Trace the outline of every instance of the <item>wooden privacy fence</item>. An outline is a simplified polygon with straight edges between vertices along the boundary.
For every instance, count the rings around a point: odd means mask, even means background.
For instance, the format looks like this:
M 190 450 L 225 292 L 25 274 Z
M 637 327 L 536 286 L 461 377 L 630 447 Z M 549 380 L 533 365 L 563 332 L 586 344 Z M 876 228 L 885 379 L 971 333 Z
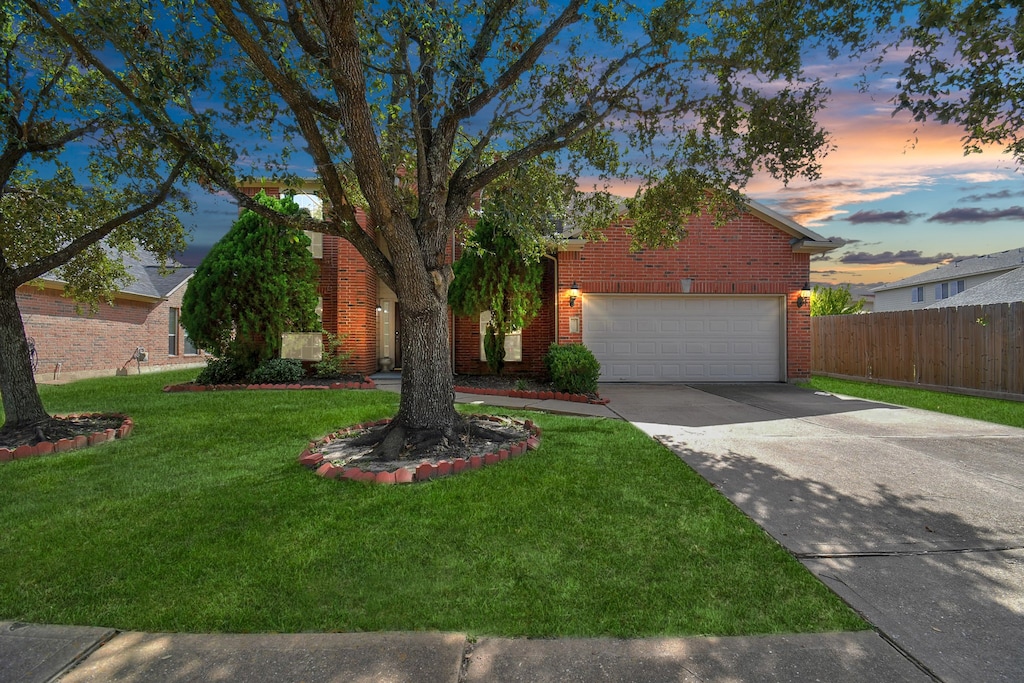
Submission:
M 815 374 L 977 394 L 1024 399 L 1024 302 L 1008 304 L 812 317 L 812 373 Z

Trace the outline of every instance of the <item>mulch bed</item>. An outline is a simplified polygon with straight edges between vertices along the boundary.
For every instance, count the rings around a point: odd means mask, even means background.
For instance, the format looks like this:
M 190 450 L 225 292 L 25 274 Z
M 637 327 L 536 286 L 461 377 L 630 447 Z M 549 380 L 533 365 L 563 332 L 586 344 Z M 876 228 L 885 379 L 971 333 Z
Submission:
M 355 446 L 350 442 L 371 430 L 382 428 L 390 422 L 386 419 L 343 429 L 310 443 L 299 457 L 299 463 L 327 479 L 346 479 L 384 484 L 393 484 L 421 482 L 498 464 L 540 447 L 540 429 L 532 421 L 504 416 L 480 415 L 467 415 L 466 419 L 503 436 L 502 440 L 467 438 L 456 444 L 438 447 L 432 451 L 406 460 L 375 461 L 370 458 L 371 446 Z
M 579 394 L 572 394 L 561 392 L 552 383 L 532 378 L 499 375 L 458 375 L 454 378 L 456 391 L 486 395 L 502 395 L 539 400 L 554 399 L 603 405 L 608 403 L 608 399 L 603 399 L 597 393 Z
M 126 416 L 118 414 L 85 414 L 83 415 L 55 416 L 40 424 L 20 429 L 0 428 L 0 462 L 74 450 L 125 437 L 132 431 L 133 421 Z
M 377 388 L 373 380 L 361 375 L 349 375 L 344 377 L 327 379 L 321 378 L 309 377 L 293 383 L 265 383 L 261 384 L 243 383 L 236 383 L 212 385 L 197 384 L 192 382 L 165 386 L 163 392 L 209 391 L 248 390 L 283 389 L 297 390 L 302 389 L 336 390 L 341 389 L 372 389 Z

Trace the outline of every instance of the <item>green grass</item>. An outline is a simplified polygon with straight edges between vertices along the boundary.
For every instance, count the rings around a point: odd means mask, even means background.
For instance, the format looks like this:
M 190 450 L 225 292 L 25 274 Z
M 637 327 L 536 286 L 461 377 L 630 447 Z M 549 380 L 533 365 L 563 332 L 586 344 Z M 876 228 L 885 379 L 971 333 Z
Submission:
M 825 377 L 813 377 L 805 386 L 824 391 L 922 409 L 995 423 L 1024 428 L 1024 402 L 979 397 L 926 390 L 844 380 Z
M 300 632 L 315 631 L 439 630 L 507 636 L 635 636 L 833 631 L 866 628 L 866 624 L 777 544 L 666 449 L 624 422 L 532 414 L 543 430 L 542 448 L 502 465 L 424 484 L 392 487 L 321 479 L 295 462 L 306 442 L 341 426 L 393 414 L 398 396 L 384 392 L 298 391 L 161 393 L 160 386 L 190 378 L 187 372 L 88 380 L 41 390 L 49 411 L 125 411 L 136 420 L 129 439 L 76 452 L 18 461 L 0 466 L 0 619 L 152 631 Z

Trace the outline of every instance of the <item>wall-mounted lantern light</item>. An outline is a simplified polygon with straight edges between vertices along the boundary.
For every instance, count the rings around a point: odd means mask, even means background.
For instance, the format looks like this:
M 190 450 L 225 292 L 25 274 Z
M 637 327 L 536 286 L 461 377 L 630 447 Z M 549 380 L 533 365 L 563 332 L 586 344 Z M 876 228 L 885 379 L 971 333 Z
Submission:
M 811 288 L 809 282 L 805 284 L 800 292 L 796 301 L 796 306 L 799 308 L 809 303 L 811 294 Z
M 579 296 L 579 289 L 577 283 L 574 281 L 571 286 L 569 292 L 569 306 L 574 307 L 575 303 Z

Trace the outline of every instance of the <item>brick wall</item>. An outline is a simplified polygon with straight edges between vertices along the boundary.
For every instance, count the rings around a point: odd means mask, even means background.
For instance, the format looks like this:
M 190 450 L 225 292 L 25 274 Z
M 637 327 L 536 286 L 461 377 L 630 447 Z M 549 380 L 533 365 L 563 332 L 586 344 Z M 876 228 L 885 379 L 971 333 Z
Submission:
M 347 337 L 342 348 L 351 354 L 350 369 L 354 372 L 368 374 L 377 371 L 377 275 L 366 261 L 348 241 L 336 236 L 324 235 L 319 287 L 319 292 L 323 299 L 323 323 L 325 331 Z M 367 225 L 366 216 L 359 210 L 357 217 L 362 225 Z
M 63 296 L 61 289 L 50 287 L 43 289 L 31 285 L 19 288 L 17 295 L 27 335 L 34 338 L 38 357 L 37 381 L 53 380 L 56 374 L 65 379 L 72 379 L 115 374 L 132 356 L 136 348 L 142 346 L 149 354 L 149 360 L 140 364 L 143 373 L 178 367 L 203 366 L 206 356 L 183 354 L 184 331 L 178 326 L 176 354 L 169 354 L 169 317 L 171 308 L 180 309 L 185 287 L 179 287 L 168 300 L 159 302 L 116 297 L 112 306 L 101 302 L 95 315 L 86 308 L 78 309 L 74 301 Z M 136 372 L 136 364 L 133 360 L 128 366 L 131 373 Z
M 796 302 L 800 290 L 809 278 L 809 255 L 792 253 L 791 236 L 754 216 L 745 214 L 716 230 L 709 220 L 697 219 L 690 224 L 688 236 L 673 249 L 629 251 L 628 221 L 613 225 L 606 232 L 607 241 L 587 243 L 581 251 L 560 252 L 558 274 L 558 343 L 582 343 L 582 323 L 577 334 L 570 333 L 570 316 L 585 316 L 587 293 L 683 294 L 683 278 L 692 278 L 690 293 L 704 295 L 780 295 L 786 298 L 786 364 L 788 380 L 807 378 L 810 371 L 810 333 L 809 306 L 797 307 Z M 568 307 L 568 291 L 573 281 L 578 284 L 581 297 L 574 308 Z

